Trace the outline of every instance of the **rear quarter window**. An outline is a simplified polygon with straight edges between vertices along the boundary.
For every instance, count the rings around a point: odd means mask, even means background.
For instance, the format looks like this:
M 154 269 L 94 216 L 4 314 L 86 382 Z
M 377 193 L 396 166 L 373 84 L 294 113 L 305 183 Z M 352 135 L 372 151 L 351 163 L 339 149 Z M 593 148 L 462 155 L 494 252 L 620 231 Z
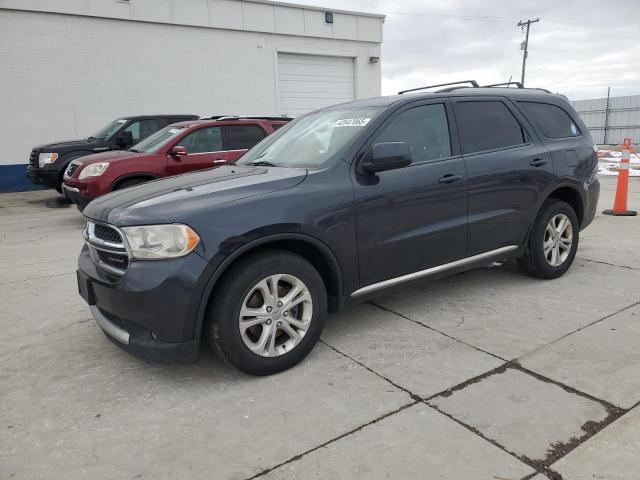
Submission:
M 575 137 L 580 136 L 580 131 L 577 126 L 568 114 L 561 108 L 555 105 L 535 102 L 518 102 L 531 122 L 547 137 L 553 139 Z

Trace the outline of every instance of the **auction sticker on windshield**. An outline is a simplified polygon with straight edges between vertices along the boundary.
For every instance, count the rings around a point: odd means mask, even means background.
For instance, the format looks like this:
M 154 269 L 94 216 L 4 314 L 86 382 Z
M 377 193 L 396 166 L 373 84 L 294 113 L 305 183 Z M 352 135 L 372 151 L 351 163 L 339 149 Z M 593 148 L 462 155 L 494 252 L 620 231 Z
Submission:
M 345 119 L 337 120 L 335 124 L 336 127 L 348 127 L 353 126 L 358 127 L 362 127 L 367 125 L 372 118 L 353 118 L 351 119 Z

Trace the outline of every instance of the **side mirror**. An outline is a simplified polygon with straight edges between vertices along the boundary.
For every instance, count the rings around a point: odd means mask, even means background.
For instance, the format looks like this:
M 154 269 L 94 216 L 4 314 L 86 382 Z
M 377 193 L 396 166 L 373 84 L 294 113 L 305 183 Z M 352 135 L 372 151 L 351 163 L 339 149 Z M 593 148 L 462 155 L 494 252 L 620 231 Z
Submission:
M 373 150 L 370 156 L 361 162 L 360 167 L 365 173 L 373 174 L 385 171 L 406 167 L 412 163 L 412 157 L 410 148 L 405 142 L 386 142 L 373 145 Z
M 122 148 L 127 148 L 132 146 L 133 144 L 133 136 L 132 132 L 128 131 L 122 131 L 117 134 L 117 135 L 115 140 L 117 145 Z
M 173 158 L 178 158 L 182 156 L 188 155 L 188 151 L 187 150 L 184 146 L 177 145 L 173 147 L 172 147 L 169 152 L 170 156 L 175 157 Z

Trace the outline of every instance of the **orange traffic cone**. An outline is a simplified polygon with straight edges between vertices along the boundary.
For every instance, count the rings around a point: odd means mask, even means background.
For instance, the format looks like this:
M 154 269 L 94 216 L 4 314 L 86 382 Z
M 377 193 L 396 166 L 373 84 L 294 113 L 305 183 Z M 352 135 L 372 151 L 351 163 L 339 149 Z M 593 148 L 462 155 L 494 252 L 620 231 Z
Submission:
M 618 176 L 616 194 L 613 209 L 603 211 L 604 214 L 619 216 L 633 216 L 638 215 L 636 211 L 628 210 L 627 205 L 629 171 L 631 144 L 631 138 L 625 138 L 624 140 L 621 159 Z

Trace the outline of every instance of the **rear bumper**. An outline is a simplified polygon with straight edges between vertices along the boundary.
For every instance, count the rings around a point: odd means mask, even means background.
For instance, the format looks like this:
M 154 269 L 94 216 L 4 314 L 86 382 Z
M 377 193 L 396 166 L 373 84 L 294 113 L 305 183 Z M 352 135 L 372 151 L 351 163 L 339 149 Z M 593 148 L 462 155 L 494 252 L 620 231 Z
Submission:
M 586 228 L 593 220 L 595 216 L 597 209 L 599 199 L 600 191 L 600 182 L 596 178 L 594 182 L 586 186 L 586 202 L 584 215 L 583 220 L 581 225 L 581 229 Z

